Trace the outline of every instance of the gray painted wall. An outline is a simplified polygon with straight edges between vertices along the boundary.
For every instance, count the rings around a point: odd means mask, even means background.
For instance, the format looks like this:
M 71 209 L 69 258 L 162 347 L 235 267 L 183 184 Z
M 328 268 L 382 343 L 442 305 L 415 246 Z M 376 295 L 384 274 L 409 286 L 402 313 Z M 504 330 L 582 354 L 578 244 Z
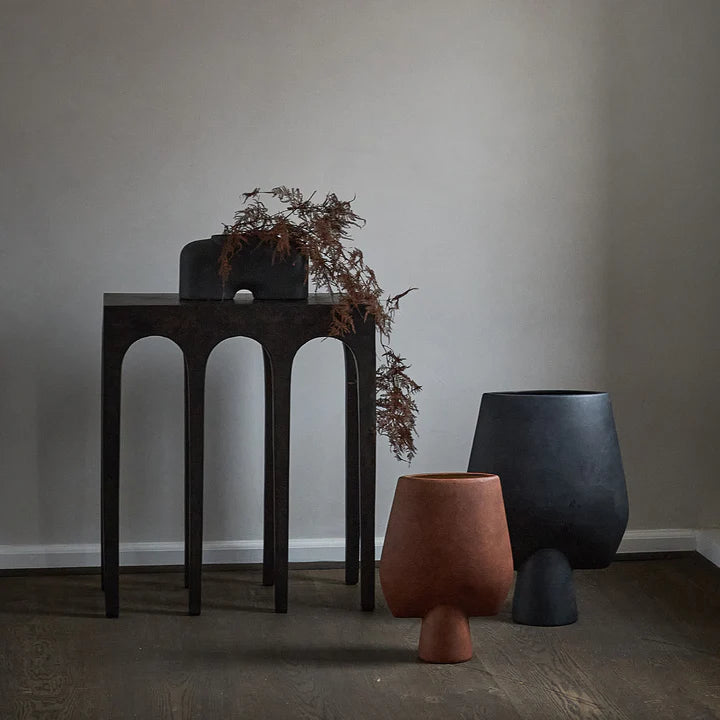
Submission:
M 99 359 L 102 292 L 174 291 L 180 246 L 218 230 L 232 215 L 242 190 L 282 183 L 357 197 L 356 208 L 369 222 L 357 238 L 386 289 L 422 288 L 406 300 L 397 324 L 396 347 L 412 361 L 414 376 L 423 386 L 416 471 L 465 469 L 481 392 L 493 389 L 539 387 L 608 387 L 615 395 L 635 527 L 694 526 L 715 521 L 720 498 L 710 496 L 719 463 L 710 432 L 696 433 L 719 419 L 707 392 L 717 367 L 716 290 L 709 284 L 717 268 L 718 212 L 711 195 L 718 185 L 716 70 L 718 3 L 504 2 L 290 2 L 122 2 L 4 0 L 0 6 L 0 184 L 0 544 L 89 543 L 99 539 Z M 134 346 L 126 359 L 122 462 L 122 539 L 130 541 L 181 539 L 182 482 L 181 353 L 167 341 L 153 338 Z M 261 538 L 262 366 L 259 347 L 239 339 L 220 346 L 210 361 L 207 410 L 206 537 L 211 540 Z M 296 361 L 292 419 L 291 536 L 340 537 L 343 514 L 342 352 L 335 341 L 306 346 Z M 378 535 L 383 533 L 396 478 L 402 471 L 381 439 L 378 449 Z M 641 192 L 649 175 L 654 192 Z
M 720 526 L 720 402 L 720 166 L 720 4 L 714 0 L 647 2 L 613 3 L 609 17 L 608 188 L 607 224 L 610 255 L 608 282 L 608 384 L 612 389 L 629 485 L 633 524 L 641 527 Z

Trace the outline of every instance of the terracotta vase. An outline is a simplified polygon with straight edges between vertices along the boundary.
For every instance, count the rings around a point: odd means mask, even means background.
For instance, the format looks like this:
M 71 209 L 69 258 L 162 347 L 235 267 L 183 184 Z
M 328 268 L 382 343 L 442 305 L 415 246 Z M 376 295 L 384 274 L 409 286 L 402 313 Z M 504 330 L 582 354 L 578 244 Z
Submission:
M 468 617 L 494 615 L 499 611 L 509 591 L 513 577 L 513 562 L 500 482 L 497 475 L 478 473 L 448 473 L 403 476 L 399 478 L 391 511 L 380 564 L 380 581 L 389 608 L 395 617 L 422 617 L 418 657 L 428 662 L 450 663 L 467 661 L 473 656 Z

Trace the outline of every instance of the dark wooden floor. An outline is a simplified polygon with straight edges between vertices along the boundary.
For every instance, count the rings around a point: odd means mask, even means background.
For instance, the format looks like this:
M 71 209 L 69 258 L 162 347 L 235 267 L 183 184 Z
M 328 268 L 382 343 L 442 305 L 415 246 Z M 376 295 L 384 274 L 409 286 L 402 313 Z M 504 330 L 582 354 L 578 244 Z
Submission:
M 105 620 L 97 575 L 0 577 L 0 719 L 171 719 L 225 720 L 235 718 L 393 718 L 521 718 L 531 720 L 567 718 L 681 719 L 720 718 L 720 571 L 695 554 L 674 559 L 618 562 L 606 571 L 576 573 L 580 620 L 576 625 L 555 629 L 518 626 L 510 623 L 509 602 L 499 617 L 472 619 L 475 656 L 469 663 L 453 666 L 426 665 L 415 660 L 419 621 L 393 619 L 382 602 L 374 614 L 360 612 L 357 588 L 345 587 L 339 570 L 292 570 L 289 615 L 272 614 L 272 589 L 261 587 L 259 570 L 205 572 L 203 616 L 185 616 L 186 596 L 179 573 L 126 574 L 121 577 L 121 618 Z

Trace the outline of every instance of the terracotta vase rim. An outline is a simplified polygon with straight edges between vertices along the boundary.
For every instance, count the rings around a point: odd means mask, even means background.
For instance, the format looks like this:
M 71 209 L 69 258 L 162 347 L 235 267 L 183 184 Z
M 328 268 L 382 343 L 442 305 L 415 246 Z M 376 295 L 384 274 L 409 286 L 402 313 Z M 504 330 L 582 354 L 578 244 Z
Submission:
M 478 482 L 483 483 L 499 479 L 496 474 L 486 473 L 449 472 L 447 473 L 432 473 L 410 474 L 402 476 L 412 481 L 436 482 L 439 481 L 447 481 L 473 483 Z

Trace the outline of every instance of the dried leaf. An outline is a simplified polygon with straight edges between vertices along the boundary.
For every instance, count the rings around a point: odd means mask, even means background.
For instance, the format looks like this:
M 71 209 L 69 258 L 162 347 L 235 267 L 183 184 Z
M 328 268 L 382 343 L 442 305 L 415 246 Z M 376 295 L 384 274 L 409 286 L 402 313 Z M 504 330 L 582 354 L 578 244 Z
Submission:
M 225 239 L 219 259 L 219 273 L 224 283 L 229 278 L 235 253 L 247 243 L 268 243 L 273 249 L 273 257 L 283 258 L 296 251 L 307 257 L 310 277 L 317 288 L 338 295 L 339 299 L 333 310 L 329 336 L 340 337 L 355 332 L 355 319 L 372 317 L 379 332 L 383 361 L 377 371 L 377 431 L 387 436 L 396 459 L 410 462 L 416 453 L 415 445 L 417 409 L 414 397 L 422 388 L 407 375 L 408 363 L 390 348 L 389 343 L 395 316 L 400 300 L 417 288 L 412 288 L 382 301 L 383 293 L 373 270 L 366 265 L 362 251 L 354 246 L 346 247 L 344 241 L 351 241 L 351 230 L 365 226 L 365 220 L 352 211 L 352 201 L 342 201 L 333 193 L 329 193 L 322 202 L 313 202 L 315 192 L 306 199 L 299 189 L 279 186 L 265 192 L 258 188 L 243 194 L 243 208 L 235 212 L 233 225 L 224 225 Z M 262 195 L 272 197 L 283 208 L 272 213 L 262 199 Z

